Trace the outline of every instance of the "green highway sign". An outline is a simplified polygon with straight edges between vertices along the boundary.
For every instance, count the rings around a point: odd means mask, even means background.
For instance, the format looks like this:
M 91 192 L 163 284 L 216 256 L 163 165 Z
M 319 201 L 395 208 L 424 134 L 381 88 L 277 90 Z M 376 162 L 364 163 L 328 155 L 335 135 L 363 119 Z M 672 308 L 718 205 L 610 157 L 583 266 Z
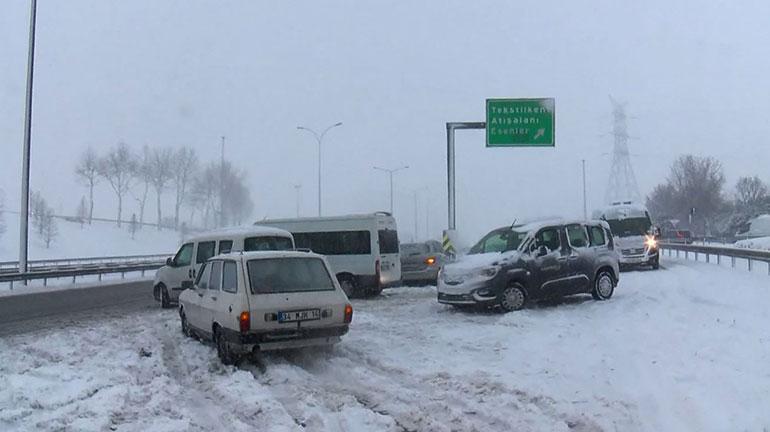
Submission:
M 486 99 L 486 147 L 555 147 L 555 98 L 543 98 L 541 99 Z

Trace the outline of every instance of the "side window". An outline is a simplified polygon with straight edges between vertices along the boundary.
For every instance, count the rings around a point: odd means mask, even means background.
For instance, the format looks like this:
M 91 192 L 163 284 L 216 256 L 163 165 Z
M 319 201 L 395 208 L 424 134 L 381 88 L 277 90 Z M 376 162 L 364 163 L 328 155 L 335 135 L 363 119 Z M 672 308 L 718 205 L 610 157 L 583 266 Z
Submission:
M 211 266 L 206 264 L 205 263 L 201 272 L 199 272 L 198 278 L 196 284 L 199 289 L 208 289 L 210 273 Z
M 606 238 L 604 234 L 604 230 L 600 227 L 596 226 L 590 226 L 589 232 L 590 238 L 591 246 L 604 246 L 606 243 Z
M 232 249 L 233 241 L 231 240 L 221 240 L 219 243 L 219 247 L 218 252 L 219 254 L 223 254 L 230 253 Z
M 210 258 L 214 256 L 215 244 L 214 240 L 209 242 L 201 242 L 198 244 L 198 248 L 196 256 L 196 264 L 200 264 L 206 262 Z
M 535 237 L 534 248 L 535 250 L 539 249 L 541 246 L 545 246 L 549 253 L 559 250 L 561 247 L 561 242 L 559 233 L 559 229 L 555 228 L 549 228 L 541 230 Z
M 229 261 L 225 261 L 223 267 L 223 273 L 222 290 L 226 292 L 233 293 L 237 292 L 237 266 L 235 262 Z
M 586 229 L 583 225 L 579 225 L 570 225 L 566 227 L 567 236 L 570 246 L 574 248 L 580 248 L 587 247 L 589 243 Z
M 211 269 L 211 276 L 208 289 L 213 290 L 217 290 L 217 291 L 221 289 L 222 281 L 222 261 L 215 261 L 210 265 Z
M 192 258 L 193 247 L 193 243 L 187 243 L 182 246 L 175 256 L 173 260 L 175 266 L 186 266 L 190 265 Z

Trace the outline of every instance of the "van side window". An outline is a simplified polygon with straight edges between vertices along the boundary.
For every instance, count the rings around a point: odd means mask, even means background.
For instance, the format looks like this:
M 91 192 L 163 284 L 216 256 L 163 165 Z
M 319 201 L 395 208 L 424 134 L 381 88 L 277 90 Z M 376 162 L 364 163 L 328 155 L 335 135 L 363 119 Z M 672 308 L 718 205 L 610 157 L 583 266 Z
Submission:
M 215 244 L 214 240 L 209 242 L 199 242 L 196 257 L 196 264 L 200 264 L 206 262 L 210 258 L 214 256 L 215 248 Z
M 558 228 L 548 228 L 542 230 L 535 235 L 534 248 L 535 250 L 539 249 L 541 246 L 545 246 L 549 253 L 561 249 L 561 241 Z
M 219 291 L 221 289 L 222 281 L 222 261 L 215 261 L 210 265 L 211 269 L 211 276 L 208 289 L 215 290 Z
M 218 252 L 219 254 L 223 254 L 230 253 L 232 250 L 233 241 L 231 240 L 221 240 L 219 243 L 219 248 Z
M 297 248 L 306 248 L 323 255 L 366 255 L 371 254 L 371 235 L 369 231 L 338 231 L 334 232 L 319 232 L 293 233 Z
M 290 250 L 294 247 L 290 238 L 277 236 L 263 236 L 259 237 L 250 237 L 244 239 L 244 252 L 255 251 L 268 251 Z
M 223 275 L 222 290 L 226 292 L 233 293 L 237 293 L 237 266 L 235 262 L 229 261 L 225 261 L 223 267 Z
M 189 266 L 192 260 L 193 243 L 187 243 L 182 246 L 173 259 L 174 266 Z
M 590 226 L 589 233 L 591 246 L 604 246 L 606 243 L 606 239 L 603 228 L 596 226 Z
M 208 289 L 211 265 L 204 264 L 202 271 L 199 274 L 197 282 L 197 287 L 200 289 Z
M 587 231 L 583 225 L 570 225 L 566 227 L 568 240 L 571 247 L 576 248 L 580 248 L 587 247 L 589 243 L 588 238 Z

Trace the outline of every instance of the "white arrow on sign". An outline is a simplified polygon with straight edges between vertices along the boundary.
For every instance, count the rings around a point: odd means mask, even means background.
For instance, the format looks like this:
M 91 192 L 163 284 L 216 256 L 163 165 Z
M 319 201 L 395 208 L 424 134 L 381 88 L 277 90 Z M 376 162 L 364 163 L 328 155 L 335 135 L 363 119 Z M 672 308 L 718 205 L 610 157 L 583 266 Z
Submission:
M 537 139 L 540 137 L 544 136 L 545 132 L 545 129 L 543 128 L 539 129 L 538 129 L 533 139 Z

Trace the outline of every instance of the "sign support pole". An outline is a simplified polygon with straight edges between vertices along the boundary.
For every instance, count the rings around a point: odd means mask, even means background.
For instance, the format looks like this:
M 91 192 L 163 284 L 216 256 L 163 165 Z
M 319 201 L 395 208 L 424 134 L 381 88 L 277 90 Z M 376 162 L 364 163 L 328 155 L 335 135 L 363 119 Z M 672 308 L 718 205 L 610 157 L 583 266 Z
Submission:
M 486 122 L 446 122 L 447 134 L 447 174 L 448 200 L 448 231 L 456 231 L 456 203 L 455 180 L 455 130 L 460 129 L 486 129 Z

